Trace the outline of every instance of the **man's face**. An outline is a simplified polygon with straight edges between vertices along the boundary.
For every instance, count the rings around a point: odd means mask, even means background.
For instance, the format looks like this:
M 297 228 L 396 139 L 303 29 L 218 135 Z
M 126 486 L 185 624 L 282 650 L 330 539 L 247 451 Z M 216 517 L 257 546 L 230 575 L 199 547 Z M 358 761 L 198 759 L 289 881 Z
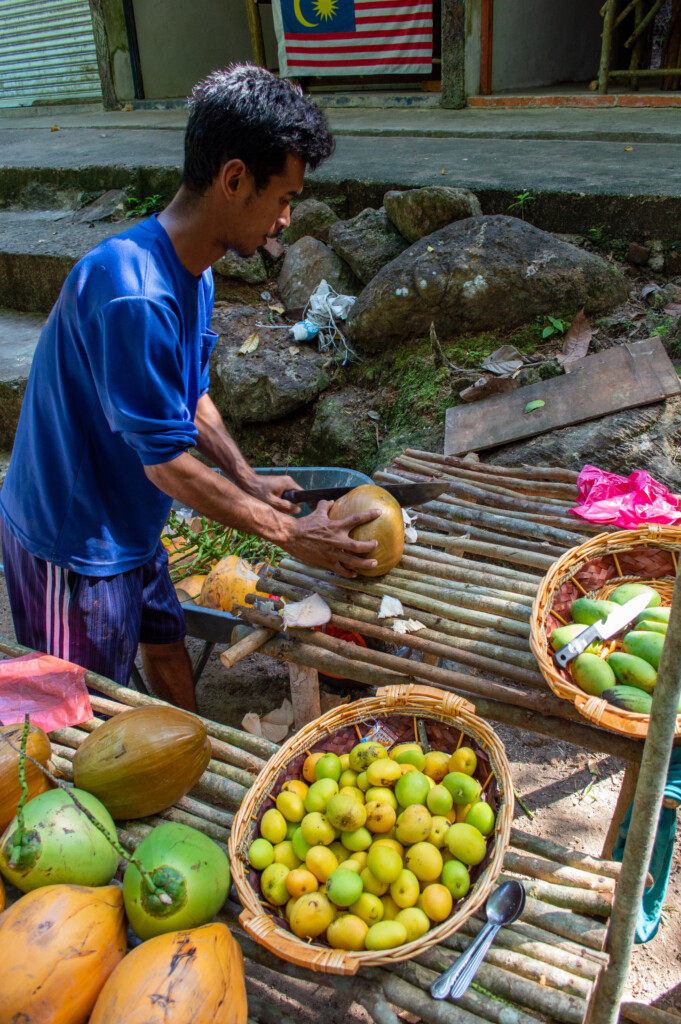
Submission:
M 290 202 L 302 192 L 305 167 L 305 161 L 289 153 L 282 174 L 273 175 L 265 188 L 257 192 L 251 174 L 247 170 L 239 184 L 236 202 L 230 204 L 229 219 L 226 226 L 227 230 L 226 246 L 236 250 L 241 256 L 250 256 L 270 238 L 275 236 L 290 224 Z

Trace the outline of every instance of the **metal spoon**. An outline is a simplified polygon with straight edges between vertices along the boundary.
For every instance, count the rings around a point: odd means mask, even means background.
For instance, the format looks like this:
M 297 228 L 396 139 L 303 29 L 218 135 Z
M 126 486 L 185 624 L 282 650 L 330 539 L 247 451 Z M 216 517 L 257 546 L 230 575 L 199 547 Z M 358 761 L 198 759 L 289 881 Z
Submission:
M 439 977 L 431 984 L 430 993 L 433 999 L 458 998 L 465 993 L 486 953 L 500 928 L 515 921 L 524 910 L 526 895 L 524 887 L 519 881 L 510 880 L 498 887 L 489 897 L 485 906 L 487 922 L 463 954 Z

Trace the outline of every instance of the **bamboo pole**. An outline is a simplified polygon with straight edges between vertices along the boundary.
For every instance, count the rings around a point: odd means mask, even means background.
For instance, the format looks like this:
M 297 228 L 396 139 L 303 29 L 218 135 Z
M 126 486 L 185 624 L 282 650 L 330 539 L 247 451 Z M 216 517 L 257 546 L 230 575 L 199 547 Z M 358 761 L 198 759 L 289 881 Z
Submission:
M 547 513 L 557 510 L 561 511 L 569 509 L 571 502 L 555 498 L 545 498 L 540 502 L 521 497 L 518 493 L 511 488 L 488 483 L 483 486 L 468 483 L 463 480 L 455 473 L 442 468 L 438 473 L 438 479 L 450 481 L 450 491 L 454 494 L 461 494 L 478 500 L 482 502 L 486 499 L 493 499 L 487 503 L 494 504 L 505 502 L 507 508 L 509 503 L 517 504 L 522 511 L 536 511 L 541 510 Z M 401 462 L 400 469 L 424 472 L 419 464 L 405 458 Z M 384 473 L 376 473 L 375 477 L 389 475 Z
M 352 668 L 373 666 L 388 670 L 392 676 L 399 672 L 402 677 L 424 679 L 445 689 L 485 695 L 503 701 L 512 701 L 518 705 L 545 715 L 566 706 L 566 714 L 578 715 L 571 706 L 548 693 L 531 693 L 461 673 L 367 649 L 311 629 L 290 629 L 290 640 L 278 639 L 269 641 L 262 650 L 284 660 L 298 662 L 298 651 L 308 647 L 308 666 L 324 671 L 322 652 L 317 663 L 311 653 L 317 647 L 333 653 L 337 668 L 342 661 L 343 674 L 350 678 L 360 678 L 351 674 Z M 243 608 L 241 616 L 251 623 L 269 628 L 272 618 L 266 614 Z
M 476 554 L 507 562 L 530 566 L 546 571 L 554 564 L 555 558 L 536 552 L 526 551 L 504 545 L 492 543 L 487 543 L 462 537 L 453 537 L 420 530 L 417 527 L 417 539 L 419 544 L 432 545 L 436 547 L 449 548 L 465 551 L 470 551 Z
M 500 946 L 495 939 L 495 946 L 491 947 L 484 959 L 490 965 L 519 975 L 541 985 L 549 987 L 584 1000 L 590 997 L 592 986 L 591 982 L 568 971 L 564 967 L 546 962 L 517 951 L 511 951 Z M 440 944 L 460 954 L 468 948 L 473 938 L 459 931 L 446 939 Z M 418 957 L 416 962 L 421 962 Z
M 566 1024 L 582 1024 L 586 1007 L 585 1000 L 531 980 L 520 975 L 493 965 L 485 959 L 476 972 L 476 983 L 493 995 Z M 457 958 L 441 945 L 418 955 L 415 959 L 418 966 L 426 969 L 424 983 L 432 983 L 439 974 L 453 963 Z
M 524 652 L 529 651 L 528 627 L 526 623 L 513 622 L 513 630 L 503 631 L 494 627 L 499 617 L 487 615 L 480 616 L 470 609 L 456 609 L 446 604 L 440 609 L 437 604 L 415 595 L 413 600 L 397 587 L 393 595 L 399 598 L 405 608 L 405 614 L 411 617 L 417 616 L 424 626 L 435 626 L 441 632 L 474 639 L 486 640 Z M 278 568 L 273 576 L 255 586 L 262 592 L 282 593 L 279 581 L 304 588 L 306 595 L 314 591 L 326 600 L 333 599 L 347 600 L 349 594 L 356 605 L 376 613 L 380 609 L 383 593 L 363 593 L 360 583 L 357 587 L 341 588 L 322 579 Z M 451 611 L 456 610 L 459 617 L 451 618 Z M 501 626 L 513 620 L 504 621 L 502 616 Z
M 456 466 L 431 456 L 415 459 L 406 452 L 394 459 L 394 465 L 401 465 L 406 458 L 413 464 L 417 462 L 421 463 L 429 470 L 438 471 L 442 468 L 455 470 L 457 477 L 486 484 L 498 481 L 501 486 L 505 486 L 513 490 L 537 496 L 547 495 L 562 498 L 567 501 L 571 501 L 578 497 L 575 484 L 522 475 L 522 470 L 516 470 L 514 475 L 508 474 L 504 476 L 487 472 L 481 468 L 481 464 L 471 463 Z
M 247 791 L 245 788 L 230 780 L 209 772 L 205 772 L 189 792 L 190 797 L 199 798 L 206 796 L 222 801 L 234 810 L 238 809 Z
M 580 538 L 571 545 L 556 545 L 542 540 L 532 541 L 519 536 L 513 536 L 503 532 L 496 532 L 492 529 L 482 529 L 463 523 L 456 522 L 452 518 L 424 511 L 419 511 L 416 523 L 417 530 L 424 528 L 439 530 L 454 539 L 470 539 L 480 543 L 513 545 L 514 549 L 521 552 L 532 552 L 547 553 L 557 558 L 561 556 L 567 548 L 583 542 L 587 538 Z
M 466 583 L 479 586 L 486 586 L 514 596 L 515 600 L 532 603 L 539 587 L 499 576 L 494 573 L 494 567 L 490 565 L 490 574 L 469 568 L 464 569 L 460 566 L 436 558 L 428 559 L 422 556 L 404 555 L 396 567 L 401 573 L 419 571 L 431 576 L 437 576 L 444 581 Z
M 663 1010 L 657 1007 L 640 1003 L 633 1001 L 627 1001 L 622 1003 L 620 1010 L 620 1019 L 634 1022 L 634 1024 L 679 1024 L 681 1017 Z
M 230 669 L 245 657 L 258 650 L 266 640 L 271 638 L 271 633 L 265 630 L 253 632 L 239 640 L 226 650 L 220 653 L 220 659 L 223 667 Z
M 493 564 L 485 562 L 478 562 L 467 557 L 457 556 L 447 552 L 415 544 L 405 544 L 404 553 L 416 558 L 423 558 L 441 564 L 458 568 L 468 569 L 484 574 L 489 573 L 490 578 L 503 579 L 508 587 L 512 590 L 514 584 L 521 583 L 527 588 L 527 592 L 532 592 L 536 593 L 543 578 L 543 572 L 534 573 L 524 572 L 515 567 L 511 568 L 502 564 Z
M 531 609 L 533 605 L 533 598 L 528 596 L 482 584 L 477 584 L 471 581 L 453 580 L 443 576 L 436 577 L 424 570 L 417 572 L 404 567 L 401 562 L 390 571 L 390 577 L 395 583 L 400 578 L 408 582 L 426 582 L 436 587 L 440 591 L 471 594 L 485 596 L 518 604 Z
M 507 870 L 533 878 L 556 883 L 569 887 L 613 894 L 615 886 L 613 879 L 603 875 L 590 873 L 556 863 L 549 860 L 532 857 L 508 850 L 504 858 L 504 866 Z
M 176 801 L 175 805 L 178 809 L 187 811 L 214 823 L 222 826 L 227 829 L 231 829 L 234 817 L 234 815 L 219 808 L 187 796 L 185 796 Z
M 550 964 L 591 982 L 597 978 L 604 964 L 590 959 L 584 955 L 585 949 L 562 939 L 563 946 L 559 945 L 558 937 L 543 933 L 549 941 L 529 938 L 509 928 L 502 928 L 495 938 L 495 946 L 530 957 L 537 961 Z M 474 938 L 484 926 L 484 922 L 472 916 L 462 923 L 460 933 Z M 570 949 L 562 948 L 569 945 Z M 523 926 L 530 930 L 529 926 Z
M 586 724 L 582 716 L 577 719 L 570 718 L 570 724 L 566 727 L 566 709 L 562 708 L 555 716 L 538 714 L 510 704 L 479 697 L 475 699 L 477 712 L 481 717 L 557 739 L 570 742 L 596 752 L 609 754 L 626 760 L 640 758 L 640 742 L 610 731 Z M 570 706 L 567 702 L 558 700 L 560 704 Z
M 246 759 L 247 763 L 240 763 L 239 767 L 251 766 L 256 771 L 260 771 L 264 764 L 278 749 L 277 745 L 262 737 L 257 737 L 240 730 L 210 720 L 197 715 L 206 727 L 209 735 L 232 744 L 242 752 L 238 756 L 243 760 L 243 751 L 258 755 L 254 758 Z M 86 671 L 85 680 L 87 686 L 101 691 L 114 700 L 107 702 L 91 693 L 90 702 L 94 710 L 100 710 L 108 714 L 115 713 L 110 706 L 116 701 L 131 707 L 152 706 L 167 706 L 167 702 L 132 690 L 94 672 Z M 35 653 L 32 649 L 0 636 L 0 651 L 12 657 Z
M 605 925 L 576 911 L 570 911 L 545 902 L 528 895 L 522 917 L 522 923 L 533 925 L 600 952 L 604 950 L 608 933 Z
M 230 837 L 228 831 L 202 817 L 171 807 L 157 814 L 138 819 L 120 821 L 117 826 L 133 835 L 139 826 L 149 826 L 150 829 L 168 821 L 189 826 L 202 832 L 225 847 Z
M 479 612 L 475 609 L 433 598 L 428 594 L 423 594 L 414 589 L 414 584 L 406 585 L 376 582 L 373 578 L 356 578 L 343 580 L 343 590 L 367 594 L 381 599 L 385 596 L 397 597 L 412 608 L 470 624 L 490 628 L 524 638 L 529 637 L 530 630 L 526 607 L 508 603 L 508 609 L 522 615 L 523 619 L 507 619 L 504 614 L 499 614 L 500 603 L 495 603 L 495 612 Z M 330 571 L 315 567 L 303 567 L 310 578 L 337 587 L 337 577 Z M 483 607 L 490 607 L 490 602 L 486 601 Z M 428 588 L 436 593 L 438 588 Z M 274 574 L 277 579 L 279 569 Z M 265 583 L 269 585 L 269 578 Z M 389 575 L 383 578 L 390 579 Z
M 426 507 L 452 521 L 475 524 L 488 529 L 497 530 L 505 534 L 512 534 L 532 539 L 539 538 L 565 548 L 581 545 L 587 538 L 582 534 L 550 525 L 503 515 L 497 512 L 489 512 L 473 507 L 465 509 L 448 502 L 435 499 L 429 502 Z
M 541 837 L 532 835 L 512 826 L 510 838 L 511 845 L 526 852 L 551 860 L 582 871 L 604 876 L 616 880 L 621 876 L 621 863 L 594 857 L 585 853 L 567 848 Z
M 637 921 L 657 829 L 674 737 L 677 711 L 681 697 L 681 572 L 676 577 L 667 634 L 657 675 L 647 736 L 643 748 L 639 776 L 622 864 L 622 869 L 615 897 L 608 947 L 611 962 L 599 981 L 590 1009 L 589 1019 L 596 1024 L 615 1024 L 626 983 Z
M 244 788 L 245 792 L 252 785 L 255 780 L 253 775 L 226 762 L 213 758 L 209 762 L 208 771 L 223 778 L 230 780 Z
M 517 477 L 521 474 L 528 479 L 537 479 L 567 482 L 576 484 L 579 474 L 575 471 L 560 467 L 537 466 L 525 465 L 521 467 L 509 467 L 493 463 L 475 462 L 476 470 L 486 474 L 511 477 Z M 415 449 L 407 449 L 404 454 L 417 459 L 423 458 L 455 467 L 459 466 L 466 467 L 472 464 L 465 457 L 426 452 Z
M 605 918 L 610 916 L 612 909 L 612 893 L 597 892 L 572 888 L 537 879 L 522 879 L 527 895 L 546 903 L 582 914 L 596 915 Z M 512 880 L 511 876 L 503 873 L 499 876 L 499 882 Z
M 447 620 L 420 612 L 419 619 L 426 628 L 420 632 L 421 636 L 459 648 L 474 650 L 491 657 L 504 659 L 532 671 L 536 671 L 536 660 L 529 650 L 529 643 L 524 639 Z M 367 595 L 357 594 L 353 595 L 353 605 L 337 599 L 333 596 L 338 591 L 323 584 L 314 587 L 314 582 L 295 574 L 277 570 L 277 576 L 267 578 L 267 582 L 262 585 L 262 592 L 272 592 L 295 601 L 305 598 L 313 591 L 321 595 L 334 613 L 354 619 L 359 623 L 375 623 L 381 601 Z M 302 578 L 305 584 L 304 589 L 284 581 Z M 405 635 L 393 634 L 391 642 L 405 643 Z

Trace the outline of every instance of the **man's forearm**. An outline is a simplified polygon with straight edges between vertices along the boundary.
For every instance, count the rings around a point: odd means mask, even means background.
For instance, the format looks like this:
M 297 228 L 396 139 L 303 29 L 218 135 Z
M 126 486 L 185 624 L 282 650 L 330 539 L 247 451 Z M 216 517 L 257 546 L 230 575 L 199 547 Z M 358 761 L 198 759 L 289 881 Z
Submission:
M 246 493 L 226 478 L 210 469 L 187 452 L 170 461 L 145 467 L 145 473 L 152 483 L 165 493 L 200 513 L 225 525 L 243 531 L 256 534 L 284 548 L 296 531 L 296 521 Z
M 199 453 L 207 457 L 241 487 L 246 487 L 251 482 L 254 472 L 240 451 L 236 443 L 228 432 L 216 407 L 207 394 L 199 399 L 195 421 L 199 434 L 197 449 Z

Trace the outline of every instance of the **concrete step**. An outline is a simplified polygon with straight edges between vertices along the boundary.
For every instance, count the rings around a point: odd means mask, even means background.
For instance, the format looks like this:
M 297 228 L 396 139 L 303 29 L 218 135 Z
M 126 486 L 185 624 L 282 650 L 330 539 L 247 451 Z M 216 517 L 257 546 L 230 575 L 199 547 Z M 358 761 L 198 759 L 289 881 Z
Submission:
M 0 306 L 17 311 L 48 314 L 56 300 L 64 280 L 75 263 L 101 240 L 127 229 L 134 221 L 100 222 L 93 224 L 71 223 L 72 211 L 0 210 Z
M 34 352 L 45 320 L 45 316 L 0 309 L 0 478 L 4 473 L 7 459 L 1 454 L 10 450 L 13 443 L 24 393 Z

